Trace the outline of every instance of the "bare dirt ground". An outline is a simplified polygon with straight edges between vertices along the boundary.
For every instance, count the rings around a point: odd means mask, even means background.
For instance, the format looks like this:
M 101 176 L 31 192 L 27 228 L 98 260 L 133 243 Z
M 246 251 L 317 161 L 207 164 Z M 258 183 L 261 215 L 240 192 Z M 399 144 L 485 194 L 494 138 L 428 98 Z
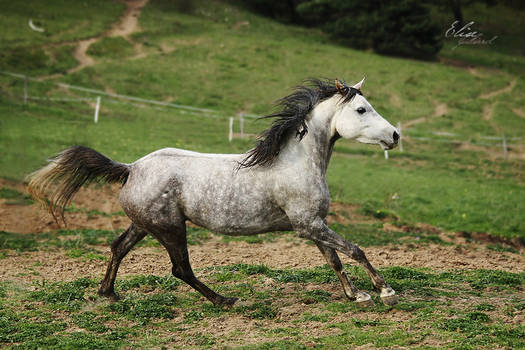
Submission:
M 459 234 L 448 233 L 426 225 L 419 225 L 422 229 L 435 231 L 444 240 L 454 244 L 448 245 L 425 243 L 421 244 L 393 242 L 389 245 L 366 247 L 365 251 L 370 261 L 377 267 L 392 266 L 427 267 L 436 270 L 465 269 L 490 269 L 516 272 L 523 271 L 525 260 L 523 248 L 517 253 L 496 251 L 488 249 L 487 245 L 478 241 L 469 242 Z M 241 263 L 254 264 L 262 264 L 275 268 L 308 268 L 325 264 L 324 260 L 315 246 L 293 235 L 285 235 L 270 242 L 252 244 L 242 241 L 225 241 L 220 235 L 212 235 L 211 239 L 189 247 L 191 260 L 194 268 L 200 268 Z M 10 253 L 1 263 L 0 278 L 29 282 L 36 280 L 65 281 L 87 276 L 100 277 L 105 271 L 106 262 L 98 260 L 84 261 L 68 257 L 65 251 L 47 249 L 19 254 Z M 118 186 L 97 187 L 83 188 L 74 199 L 75 212 L 66 212 L 66 219 L 69 229 L 91 228 L 96 229 L 125 229 L 129 224 L 127 217 L 120 215 L 99 215 L 90 211 L 113 213 L 121 211 L 118 201 Z M 0 199 L 0 231 L 23 233 L 36 233 L 52 231 L 60 228 L 48 213 L 37 205 L 18 205 L 8 204 L 10 200 Z M 118 276 L 142 274 L 167 275 L 171 269 L 167 254 L 161 247 L 138 247 L 125 258 Z M 355 221 L 376 220 L 359 215 L 356 206 L 333 203 L 331 209 L 334 214 L 330 215 L 329 222 L 336 221 L 344 224 Z M 0 179 L 0 187 L 13 188 L 25 194 L 24 185 Z M 401 230 L 389 223 L 384 223 L 383 229 L 387 231 Z M 96 247 L 108 257 L 110 252 L 108 246 Z M 28 266 L 33 266 L 34 274 L 23 273 Z M 343 263 L 354 264 L 351 259 L 342 256 Z

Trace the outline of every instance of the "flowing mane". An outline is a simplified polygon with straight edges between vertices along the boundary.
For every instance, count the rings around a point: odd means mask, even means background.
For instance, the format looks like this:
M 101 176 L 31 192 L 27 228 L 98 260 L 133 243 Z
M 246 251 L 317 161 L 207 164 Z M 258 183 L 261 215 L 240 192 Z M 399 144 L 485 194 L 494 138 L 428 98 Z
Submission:
M 265 166 L 271 165 L 292 133 L 301 140 L 307 134 L 308 130 L 306 122 L 306 117 L 315 107 L 319 103 L 335 95 L 339 91 L 334 82 L 336 80 L 322 79 L 307 79 L 303 85 L 297 86 L 291 94 L 282 98 L 275 104 L 281 108 L 276 112 L 260 118 L 276 118 L 270 127 L 264 131 L 258 136 L 258 140 L 254 148 L 247 152 L 246 156 L 239 164 L 239 168 L 246 168 L 258 165 Z M 343 96 L 343 102 L 348 102 L 357 94 L 361 95 L 361 91 L 348 86 L 344 85 Z

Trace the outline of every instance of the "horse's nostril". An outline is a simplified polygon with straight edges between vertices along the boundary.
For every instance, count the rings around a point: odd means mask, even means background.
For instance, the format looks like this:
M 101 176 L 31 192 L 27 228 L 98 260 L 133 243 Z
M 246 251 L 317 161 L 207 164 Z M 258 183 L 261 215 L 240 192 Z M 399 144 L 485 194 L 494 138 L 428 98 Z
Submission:
M 399 135 L 395 130 L 393 134 L 393 139 L 395 143 L 397 143 L 399 139 Z

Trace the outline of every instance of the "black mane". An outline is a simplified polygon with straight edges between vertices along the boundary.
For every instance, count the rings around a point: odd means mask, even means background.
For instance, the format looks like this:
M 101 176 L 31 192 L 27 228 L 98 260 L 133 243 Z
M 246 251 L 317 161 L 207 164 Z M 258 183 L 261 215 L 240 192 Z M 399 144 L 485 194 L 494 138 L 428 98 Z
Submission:
M 264 131 L 258 136 L 258 140 L 254 148 L 247 152 L 246 156 L 239 164 L 239 168 L 244 168 L 251 167 L 256 165 L 267 166 L 271 165 L 282 149 L 291 133 L 300 140 L 307 134 L 308 130 L 306 122 L 306 117 L 313 109 L 318 104 L 324 100 L 333 96 L 339 91 L 335 85 L 335 80 L 321 79 L 308 79 L 304 85 L 297 86 L 291 94 L 282 98 L 277 101 L 277 105 L 281 107 L 280 111 L 260 118 L 277 118 L 268 129 Z M 348 102 L 357 94 L 362 94 L 359 90 L 344 85 L 343 94 L 344 102 Z

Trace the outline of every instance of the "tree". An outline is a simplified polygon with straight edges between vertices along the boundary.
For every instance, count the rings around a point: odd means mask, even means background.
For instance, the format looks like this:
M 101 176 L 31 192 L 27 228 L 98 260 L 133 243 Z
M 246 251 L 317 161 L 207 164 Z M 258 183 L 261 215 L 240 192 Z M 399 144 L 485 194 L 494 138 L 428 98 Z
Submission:
M 303 2 L 296 8 L 299 15 L 305 23 L 312 25 L 319 25 L 339 40 L 353 47 L 362 48 L 372 47 L 375 51 L 380 53 L 428 59 L 434 57 L 442 46 L 440 26 L 431 19 L 429 10 L 420 1 L 412 0 L 375 0 L 369 1 L 347 0 L 309 0 Z
M 464 23 L 462 10 L 461 7 L 461 0 L 448 0 L 449 7 L 450 7 L 454 15 L 456 21 L 458 21 L 459 27 L 462 27 Z

